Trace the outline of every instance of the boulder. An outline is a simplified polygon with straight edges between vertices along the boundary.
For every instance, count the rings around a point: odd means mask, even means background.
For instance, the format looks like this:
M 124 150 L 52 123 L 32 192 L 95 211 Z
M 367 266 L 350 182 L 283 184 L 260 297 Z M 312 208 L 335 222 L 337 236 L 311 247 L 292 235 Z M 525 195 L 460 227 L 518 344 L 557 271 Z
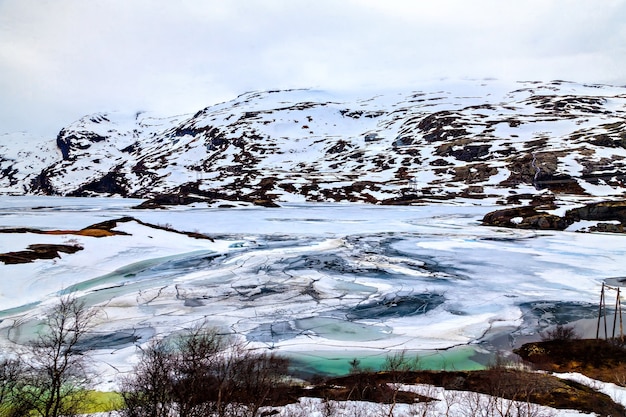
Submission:
M 483 225 L 494 226 L 516 228 L 523 219 L 532 217 L 537 215 L 537 212 L 535 208 L 531 206 L 520 206 L 522 207 L 507 208 L 498 210 L 488 213 L 483 217 L 482 221 Z
M 615 220 L 619 221 L 622 225 L 626 225 L 626 201 L 606 201 L 602 202 L 588 204 L 583 207 L 568 210 L 565 217 L 571 219 L 572 222 L 581 220 L 598 221 L 607 222 L 605 221 Z
M 598 225 L 589 230 L 593 231 L 601 231 L 621 233 L 626 225 L 626 201 L 608 201 L 588 204 L 582 207 L 568 210 L 563 218 L 539 209 L 547 206 L 538 204 L 538 200 L 533 200 L 533 204 L 525 206 L 496 210 L 485 215 L 482 221 L 484 225 L 516 228 L 546 230 L 564 230 L 575 222 L 583 220 L 590 221 L 599 221 Z M 548 208 L 553 208 L 553 202 L 548 200 L 543 203 L 549 203 Z M 620 224 L 605 223 L 608 221 L 619 221 Z

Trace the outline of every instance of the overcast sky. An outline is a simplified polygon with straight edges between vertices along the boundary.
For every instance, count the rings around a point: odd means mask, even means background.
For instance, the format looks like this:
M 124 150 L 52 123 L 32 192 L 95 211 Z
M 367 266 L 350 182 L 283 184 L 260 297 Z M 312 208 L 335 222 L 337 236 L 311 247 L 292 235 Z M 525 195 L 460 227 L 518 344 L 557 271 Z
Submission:
M 626 84 L 626 0 L 175 0 L 0 0 L 0 132 L 26 131 L 55 136 L 59 129 L 84 115 L 100 111 L 128 111 L 151 110 L 163 115 L 190 113 L 248 91 L 282 88 L 362 89 L 415 88 L 441 78 L 496 78 L 506 80 L 542 80 L 563 79 L 588 83 Z

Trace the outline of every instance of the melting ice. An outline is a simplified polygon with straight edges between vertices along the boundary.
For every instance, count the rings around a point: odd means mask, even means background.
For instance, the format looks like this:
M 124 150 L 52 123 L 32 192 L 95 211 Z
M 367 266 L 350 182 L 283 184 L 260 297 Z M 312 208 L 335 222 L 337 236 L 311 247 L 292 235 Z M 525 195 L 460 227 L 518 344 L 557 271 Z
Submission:
M 334 358 L 345 366 L 349 357 L 381 357 L 397 348 L 420 352 L 422 356 L 449 351 L 448 365 L 459 368 L 475 366 L 480 354 L 512 347 L 550 325 L 595 317 L 601 282 L 608 277 L 624 275 L 626 247 L 623 236 L 566 232 L 539 232 L 481 227 L 480 218 L 494 207 L 463 205 L 400 207 L 329 204 L 295 204 L 276 209 L 260 208 L 218 209 L 190 207 L 167 211 L 130 210 L 135 201 L 38 197 L 0 197 L 0 226 L 48 229 L 81 229 L 91 224 L 128 215 L 146 222 L 206 234 L 214 240 L 199 240 L 132 222 L 119 224 L 117 229 L 129 235 L 100 238 L 66 235 L 0 234 L 0 252 L 23 250 L 31 243 L 61 243 L 70 240 L 83 246 L 85 250 L 56 259 L 18 265 L 3 265 L 0 286 L 0 344 L 23 343 L 32 335 L 42 313 L 61 293 L 70 291 L 90 305 L 101 308 L 97 326 L 87 343 L 104 369 L 129 370 L 140 345 L 202 321 L 239 336 L 252 348 L 269 349 L 292 356 L 306 366 L 316 361 L 319 370 Z

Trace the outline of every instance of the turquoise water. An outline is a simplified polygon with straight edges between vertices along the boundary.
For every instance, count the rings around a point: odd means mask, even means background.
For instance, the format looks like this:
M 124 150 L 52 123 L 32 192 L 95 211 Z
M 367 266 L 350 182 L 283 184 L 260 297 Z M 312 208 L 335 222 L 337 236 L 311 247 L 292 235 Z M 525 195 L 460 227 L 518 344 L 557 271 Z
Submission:
M 329 351 L 327 352 L 290 352 L 283 355 L 291 360 L 292 368 L 296 374 L 302 374 L 306 376 L 316 375 L 329 377 L 347 375 L 351 370 L 351 362 L 356 358 L 359 362 L 359 369 L 364 370 L 378 371 L 383 369 L 388 356 L 394 355 L 391 351 L 347 351 L 335 352 Z M 413 351 L 405 351 L 406 358 L 410 360 L 418 358 L 417 367 L 422 370 L 476 370 L 485 369 L 486 364 L 477 361 L 475 348 L 463 346 L 444 350 L 411 352 Z
M 0 310 L 0 323 L 4 317 L 10 317 L 14 315 L 21 314 L 25 313 L 29 311 L 40 304 L 39 300 L 38 302 L 34 302 L 20 306 L 4 310 Z
M 165 276 L 168 280 L 177 275 L 182 275 L 186 272 L 184 263 L 186 260 L 191 261 L 213 254 L 213 251 L 203 250 L 150 259 L 134 263 L 120 268 L 112 272 L 92 279 L 83 281 L 79 283 L 66 288 L 62 292 L 67 294 L 79 291 L 89 290 L 99 286 L 108 285 L 120 285 L 145 280 L 153 280 Z M 179 263 L 174 267 L 169 263 L 179 261 Z

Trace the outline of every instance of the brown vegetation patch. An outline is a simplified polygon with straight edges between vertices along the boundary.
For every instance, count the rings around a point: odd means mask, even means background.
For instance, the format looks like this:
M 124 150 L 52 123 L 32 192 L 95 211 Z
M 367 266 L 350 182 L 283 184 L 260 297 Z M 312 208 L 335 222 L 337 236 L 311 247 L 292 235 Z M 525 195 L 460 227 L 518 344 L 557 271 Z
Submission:
M 87 228 L 79 231 L 75 234 L 82 236 L 97 237 L 107 237 L 116 235 L 125 234 L 125 233 L 108 230 L 96 229 L 91 228 Z
M 626 350 L 623 344 L 616 341 L 588 339 L 574 339 L 572 340 L 553 340 L 526 344 L 515 351 L 523 359 L 534 364 L 537 368 L 557 372 L 576 372 L 581 373 L 591 378 L 620 385 L 626 387 Z
M 524 371 L 502 367 L 495 367 L 487 370 L 479 371 L 438 372 L 434 371 L 383 372 L 359 373 L 337 378 L 330 379 L 313 387 L 303 388 L 293 387 L 289 392 L 285 392 L 285 401 L 303 396 L 314 397 L 330 400 L 359 400 L 382 403 L 412 403 L 416 401 L 428 401 L 433 400 L 414 393 L 394 390 L 390 384 L 398 383 L 411 384 L 427 384 L 442 387 L 446 389 L 481 393 L 511 400 L 534 403 L 560 409 L 573 409 L 602 416 L 626 415 L 624 407 L 612 401 L 610 397 L 591 388 L 575 382 L 558 378 L 547 374 Z
M 74 235 L 96 237 L 105 237 L 117 235 L 125 233 L 108 230 L 99 229 L 91 228 L 86 228 L 78 231 L 72 230 L 63 230 L 41 231 L 36 231 L 35 233 L 50 235 Z

